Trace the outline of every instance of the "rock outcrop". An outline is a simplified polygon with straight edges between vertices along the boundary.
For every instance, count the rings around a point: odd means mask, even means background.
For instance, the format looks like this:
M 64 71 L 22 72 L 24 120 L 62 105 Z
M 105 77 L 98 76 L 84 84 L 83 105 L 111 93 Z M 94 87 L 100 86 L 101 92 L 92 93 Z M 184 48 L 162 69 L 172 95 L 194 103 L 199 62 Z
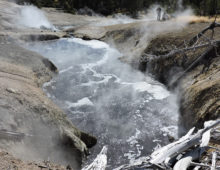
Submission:
M 3 0 L 0 3 L 0 48 L 1 52 L 0 57 L 0 128 L 0 148 L 18 158 L 30 161 L 50 161 L 58 164 L 69 165 L 74 169 L 79 169 L 81 165 L 82 159 L 88 153 L 88 149 L 95 145 L 97 141 L 95 137 L 81 131 L 75 127 L 67 118 L 64 112 L 51 101 L 43 91 L 42 87 L 44 83 L 48 82 L 58 71 L 55 65 L 45 58 L 35 53 L 22 48 L 22 41 L 34 41 L 51 40 L 63 37 L 66 33 L 62 32 L 56 32 L 52 30 L 47 30 L 17 26 L 13 20 L 17 13 L 19 6 L 9 1 Z M 4 169 L 5 165 L 0 163 L 0 169 Z M 6 159 L 3 154 L 0 159 Z M 11 162 L 10 166 L 15 165 Z M 27 166 L 28 169 L 33 166 Z
M 66 118 L 65 113 L 57 107 L 54 103 L 49 100 L 41 88 L 44 83 L 50 80 L 57 70 L 55 66 L 50 61 L 35 53 L 26 50 L 12 42 L 5 40 L 5 37 L 0 37 L 1 43 L 0 50 L 1 48 L 0 63 L 0 85 L 1 83 L 0 112 L 1 116 L 0 125 L 1 129 L 11 132 L 17 132 L 25 134 L 21 141 L 13 140 L 2 138 L 0 142 L 1 147 L 19 157 L 30 160 L 46 160 L 49 158 L 57 163 L 70 164 L 73 166 L 79 166 L 83 155 L 88 153 L 88 148 L 93 146 L 97 143 L 94 137 L 82 132 L 73 126 L 71 122 Z M 74 163 L 71 163 L 75 160 L 78 160 Z

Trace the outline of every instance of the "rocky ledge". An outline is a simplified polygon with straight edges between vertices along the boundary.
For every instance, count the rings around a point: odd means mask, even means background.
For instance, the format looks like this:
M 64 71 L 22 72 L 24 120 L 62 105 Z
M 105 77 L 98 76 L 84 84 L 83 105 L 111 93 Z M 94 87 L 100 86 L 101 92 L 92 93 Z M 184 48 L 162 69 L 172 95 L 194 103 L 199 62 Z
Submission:
M 61 31 L 58 32 L 49 30 L 23 27 L 15 25 L 15 18 L 20 7 L 11 1 L 3 0 L 0 3 L 0 88 L 0 118 L 0 169 L 40 169 L 41 164 L 33 163 L 25 163 L 20 160 L 40 162 L 47 161 L 49 163 L 53 162 L 57 164 L 69 165 L 67 169 L 80 169 L 83 157 L 88 154 L 88 149 L 95 145 L 97 141 L 95 137 L 81 131 L 75 127 L 67 118 L 64 112 L 53 103 L 46 95 L 42 88 L 43 84 L 51 80 L 52 77 L 56 75 L 58 71 L 55 65 L 45 58 L 34 52 L 29 51 L 22 47 L 22 42 L 27 41 L 34 41 L 53 40 L 65 36 L 65 33 Z M 41 168 L 54 169 L 63 169 L 63 167 L 54 165 L 50 167 L 44 163 Z M 15 159 L 13 156 L 20 159 Z
M 8 41 L 8 37 L 0 36 L 1 49 L 0 62 L 0 90 L 1 94 L 0 99 L 0 113 L 1 117 L 0 124 L 0 147 L 18 157 L 26 160 L 48 160 L 48 159 L 57 163 L 69 164 L 73 167 L 79 167 L 81 163 L 83 155 L 88 154 L 88 149 L 96 144 L 96 138 L 81 131 L 74 127 L 70 121 L 66 118 L 65 113 L 61 110 L 51 101 L 48 98 L 42 89 L 43 83 L 48 82 L 57 71 L 56 67 L 48 60 L 37 54 L 29 51 L 17 45 L 16 43 Z

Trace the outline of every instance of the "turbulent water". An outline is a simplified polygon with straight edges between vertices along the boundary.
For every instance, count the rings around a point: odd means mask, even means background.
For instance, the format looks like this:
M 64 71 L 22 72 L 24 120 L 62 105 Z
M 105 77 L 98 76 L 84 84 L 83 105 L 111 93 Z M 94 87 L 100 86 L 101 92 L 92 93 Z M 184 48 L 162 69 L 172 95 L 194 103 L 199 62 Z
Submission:
M 78 128 L 92 134 L 98 138 L 98 143 L 91 151 L 91 155 L 86 163 L 90 162 L 98 153 L 104 145 L 108 145 L 108 164 L 109 170 L 122 164 L 131 162 L 138 157 L 146 155 L 150 153 L 154 147 L 167 142 L 169 135 L 175 136 L 177 132 L 177 115 L 178 109 L 175 97 L 164 86 L 138 71 L 123 63 L 118 58 L 122 56 L 119 52 L 111 48 L 106 44 L 102 42 L 94 40 L 90 41 L 84 41 L 80 39 L 71 38 L 69 39 L 62 39 L 57 41 L 45 42 L 38 42 L 29 44 L 28 48 L 35 51 L 49 58 L 59 69 L 59 75 L 54 78 L 51 82 L 45 84 L 44 88 L 47 92 L 49 97 L 65 110 L 68 116 Z

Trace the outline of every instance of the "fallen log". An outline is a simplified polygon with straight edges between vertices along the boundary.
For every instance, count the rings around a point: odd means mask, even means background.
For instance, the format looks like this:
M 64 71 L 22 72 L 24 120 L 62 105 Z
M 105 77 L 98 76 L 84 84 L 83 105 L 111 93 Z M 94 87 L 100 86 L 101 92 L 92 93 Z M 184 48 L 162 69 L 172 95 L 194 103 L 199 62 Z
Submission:
M 212 41 L 207 43 L 200 44 L 196 46 L 189 47 L 178 49 L 173 50 L 171 51 L 167 54 L 157 56 L 157 55 L 150 54 L 146 54 L 146 53 L 141 57 L 140 62 L 148 62 L 152 60 L 158 60 L 162 58 L 164 59 L 172 57 L 176 55 L 186 53 L 188 51 L 190 51 L 206 47 L 210 47 L 217 46 L 220 44 L 220 40 L 214 40 L 216 41 Z
M 219 120 L 206 122 L 206 127 L 203 129 L 198 131 L 197 133 L 193 134 L 194 130 L 194 128 L 189 131 L 185 136 L 181 138 L 177 141 L 166 146 L 156 151 L 151 154 L 151 158 L 150 162 L 154 164 L 162 163 L 168 158 L 172 158 L 185 151 L 192 147 L 197 146 L 195 145 L 200 145 L 203 135 L 204 134 L 211 129 L 216 126 L 220 124 L 220 118 Z
M 190 71 L 197 66 L 200 62 L 201 61 L 208 56 L 208 57 L 212 58 L 211 57 L 215 58 L 213 57 L 217 57 L 217 54 L 215 54 L 216 52 L 216 47 L 214 46 L 209 47 L 202 55 L 201 55 L 196 58 L 182 73 L 176 78 L 170 82 L 169 87 L 175 86 L 180 79 L 184 77 L 186 73 Z M 216 41 L 217 42 L 216 45 L 219 49 L 220 45 L 220 41 Z M 202 73 L 204 70 L 203 68 Z M 208 63 L 207 61 L 206 63 Z M 213 55 L 210 55 L 211 54 Z
M 219 44 L 220 42 L 219 40 L 215 41 L 207 37 L 206 36 L 206 41 L 207 39 L 208 43 L 206 43 L 195 45 L 195 44 L 208 30 L 212 30 L 217 27 L 220 27 L 220 23 L 213 22 L 212 24 L 211 24 L 195 36 L 190 40 L 188 44 L 183 43 L 185 44 L 185 46 L 184 48 L 180 48 L 180 47 L 171 51 L 167 54 L 158 56 L 156 55 L 150 54 L 146 54 L 146 53 L 141 57 L 140 62 L 149 62 L 147 61 L 163 58 L 168 58 L 176 55 L 179 54 L 185 53 L 185 52 L 193 50 L 195 51 L 197 49 L 206 47 L 213 46 L 215 44 Z
M 108 150 L 106 146 L 104 146 L 101 151 L 97 156 L 93 162 L 89 165 L 81 169 L 84 170 L 105 170 L 107 165 L 107 150 Z
M 178 161 L 175 163 L 177 164 L 175 164 L 173 169 L 176 170 L 187 170 L 187 168 L 193 165 L 194 165 L 193 161 L 199 159 L 204 152 L 205 152 L 206 148 L 204 147 L 197 147 L 197 148 L 193 150 L 188 153 L 182 158 Z M 197 164 L 196 166 L 202 166 L 201 164 Z
M 210 165 L 202 163 L 191 162 L 191 166 L 195 166 L 194 170 L 195 169 L 199 169 L 197 168 L 205 167 L 210 169 Z
M 190 40 L 188 44 L 189 46 L 193 46 L 191 45 L 195 44 L 195 41 L 196 43 L 198 39 L 205 34 L 208 30 L 212 30 L 217 27 L 220 27 L 220 24 L 215 22 L 214 20 L 214 22 L 209 25 L 209 26 L 204 29 Z
M 207 150 L 210 139 L 210 134 L 216 126 L 220 124 L 220 119 L 218 120 L 205 122 L 205 127 L 195 133 L 195 128 L 193 128 L 184 136 L 175 142 L 174 142 L 155 151 L 149 156 L 151 157 L 143 157 L 139 159 L 132 164 L 128 165 L 123 165 L 115 169 L 116 170 L 126 170 L 134 168 L 148 168 L 167 169 L 171 169 L 172 167 L 172 161 L 177 162 L 174 165 L 173 169 L 176 170 L 185 170 L 190 166 L 195 166 L 197 170 L 201 167 L 207 167 L 211 168 L 211 166 L 205 164 L 192 162 L 194 161 L 192 160 L 196 160 L 200 158 L 203 152 Z M 181 154 L 184 155 L 177 160 L 178 158 Z

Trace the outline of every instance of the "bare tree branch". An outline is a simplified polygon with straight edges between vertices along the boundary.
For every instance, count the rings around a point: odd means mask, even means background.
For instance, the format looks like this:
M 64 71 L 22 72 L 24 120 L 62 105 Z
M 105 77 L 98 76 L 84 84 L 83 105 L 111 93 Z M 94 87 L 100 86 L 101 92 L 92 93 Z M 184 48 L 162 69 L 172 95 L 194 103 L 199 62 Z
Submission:
M 198 49 L 206 47 L 220 45 L 220 40 L 216 40 L 218 41 L 211 41 L 207 43 L 201 44 L 197 46 L 187 47 L 189 48 L 176 49 L 171 51 L 167 54 L 158 56 L 157 55 L 147 54 L 146 53 L 142 56 L 141 61 L 142 62 L 144 61 L 157 60 L 161 58 L 169 58 L 179 54 L 185 53 L 185 52 Z
M 215 20 L 214 22 L 209 25 L 209 26 L 204 29 L 190 40 L 189 42 L 189 46 L 193 45 L 197 40 L 209 30 L 212 30 L 217 27 L 220 27 L 220 24 L 215 22 L 217 21 Z

